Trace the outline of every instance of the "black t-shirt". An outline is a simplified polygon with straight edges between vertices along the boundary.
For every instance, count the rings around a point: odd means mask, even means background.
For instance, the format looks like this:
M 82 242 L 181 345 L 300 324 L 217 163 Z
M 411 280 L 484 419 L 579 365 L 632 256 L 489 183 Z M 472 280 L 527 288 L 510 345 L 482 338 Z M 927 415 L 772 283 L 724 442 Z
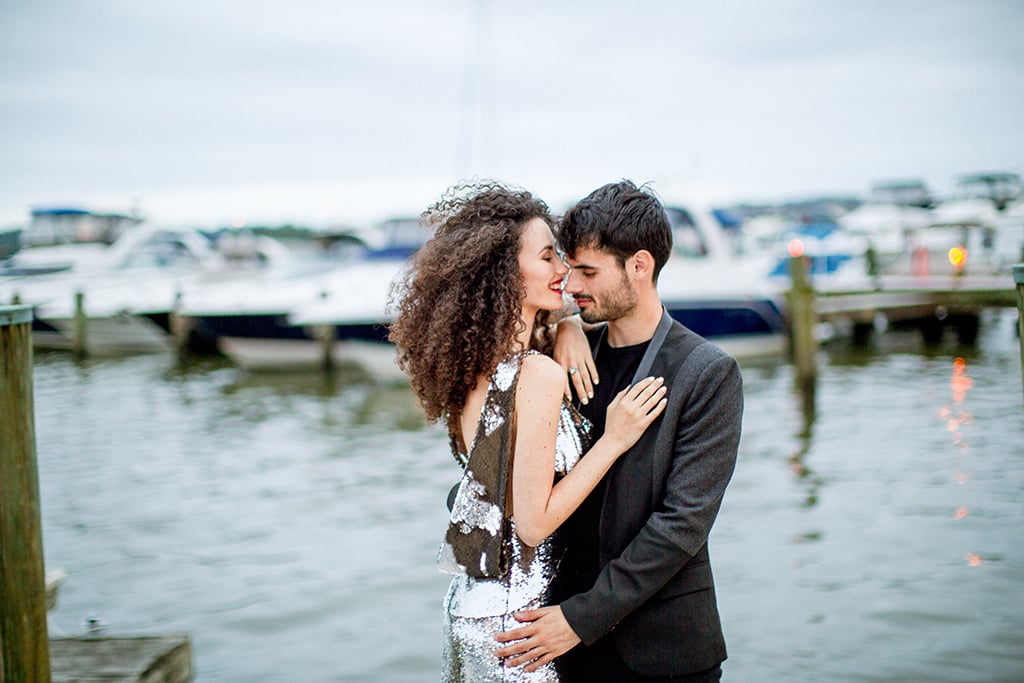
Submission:
M 565 578 L 574 585 L 565 587 L 570 593 L 588 589 L 593 583 L 599 571 L 599 533 L 600 515 L 606 480 L 602 480 L 564 525 L 566 539 L 568 546 L 564 565 L 574 576 Z M 635 345 L 615 348 L 608 345 L 603 338 L 594 358 L 600 382 L 594 388 L 595 397 L 587 404 L 583 405 L 576 401 L 579 411 L 594 424 L 593 437 L 594 443 L 604 433 L 608 405 L 619 391 L 628 386 L 649 345 L 649 341 Z

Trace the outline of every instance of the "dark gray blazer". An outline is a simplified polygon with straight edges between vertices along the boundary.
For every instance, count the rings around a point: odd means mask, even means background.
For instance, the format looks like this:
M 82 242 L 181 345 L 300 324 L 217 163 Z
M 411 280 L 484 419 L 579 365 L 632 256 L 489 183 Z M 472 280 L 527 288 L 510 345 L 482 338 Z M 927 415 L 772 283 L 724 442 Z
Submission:
M 644 675 L 675 675 L 709 669 L 727 658 L 706 542 L 736 463 L 743 407 L 742 380 L 737 360 L 675 321 L 647 374 L 664 377 L 668 392 L 667 408 L 632 449 L 619 459 L 608 474 L 599 533 L 601 570 L 596 583 L 560 603 L 568 622 L 585 643 L 592 644 L 608 633 L 625 664 Z

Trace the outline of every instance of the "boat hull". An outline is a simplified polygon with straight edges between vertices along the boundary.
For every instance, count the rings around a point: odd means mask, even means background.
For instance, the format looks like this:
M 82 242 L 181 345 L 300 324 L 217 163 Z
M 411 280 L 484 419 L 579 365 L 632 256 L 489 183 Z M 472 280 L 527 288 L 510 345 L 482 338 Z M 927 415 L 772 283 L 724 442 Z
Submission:
M 666 301 L 665 305 L 671 317 L 691 330 L 717 344 L 733 356 L 741 359 L 777 355 L 785 352 L 788 344 L 787 326 L 785 318 L 777 304 L 769 299 L 734 300 L 725 299 L 718 301 Z

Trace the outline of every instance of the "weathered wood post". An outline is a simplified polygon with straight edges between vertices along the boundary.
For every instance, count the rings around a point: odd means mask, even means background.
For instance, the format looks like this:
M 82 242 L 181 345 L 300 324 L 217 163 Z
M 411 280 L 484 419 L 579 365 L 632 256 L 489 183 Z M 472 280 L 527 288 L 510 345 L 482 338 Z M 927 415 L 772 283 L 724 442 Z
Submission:
M 31 306 L 0 306 L 0 682 L 51 681 L 46 613 L 44 567 L 34 422 L 32 370 Z
M 192 322 L 188 317 L 181 313 L 181 308 L 182 292 L 176 291 L 174 299 L 174 305 L 169 315 L 168 324 L 169 330 L 174 341 L 177 352 L 179 357 L 183 357 L 187 354 L 190 341 Z
M 336 327 L 328 322 L 318 326 L 317 330 L 321 346 L 321 362 L 322 368 L 326 371 L 330 371 L 334 368 L 333 351 L 333 347 L 336 340 Z
M 74 297 L 74 321 L 72 339 L 72 351 L 75 357 L 82 358 L 87 354 L 88 323 L 84 308 L 84 293 L 80 290 L 76 290 Z
M 805 256 L 799 255 L 790 257 L 789 268 L 791 280 L 791 288 L 788 294 L 790 315 L 792 355 L 796 374 L 797 387 L 803 395 L 805 402 L 805 409 L 809 407 L 813 409 L 816 385 L 816 358 L 818 346 L 814 331 L 817 316 L 816 309 L 815 293 L 808 276 L 808 260 Z
M 1018 335 L 1021 355 L 1022 373 L 1022 384 L 1024 384 L 1024 264 L 1018 264 L 1013 267 L 1013 272 L 1015 284 L 1018 315 Z

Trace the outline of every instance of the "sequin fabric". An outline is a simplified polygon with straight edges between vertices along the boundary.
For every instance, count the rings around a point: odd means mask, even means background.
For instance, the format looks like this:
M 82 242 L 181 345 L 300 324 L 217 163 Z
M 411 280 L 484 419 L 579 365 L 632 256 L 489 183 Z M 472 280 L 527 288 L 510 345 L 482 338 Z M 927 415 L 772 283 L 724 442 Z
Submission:
M 439 558 L 441 569 L 454 575 L 445 599 L 444 648 L 442 681 L 467 683 L 514 682 L 534 683 L 560 680 L 551 663 L 530 674 L 521 668 L 505 668 L 494 653 L 498 646 L 494 635 L 518 626 L 512 613 L 545 605 L 563 549 L 556 533 L 534 548 L 522 544 L 515 532 L 514 521 L 504 514 L 504 492 L 511 455 L 514 396 L 523 354 L 516 354 L 503 361 L 494 373 L 474 440 L 467 453 L 459 452 L 460 439 L 452 434 L 453 454 L 466 468 L 454 500 L 449 527 Z M 589 443 L 590 424 L 565 400 L 561 406 L 555 448 L 555 479 L 565 475 L 578 461 Z

